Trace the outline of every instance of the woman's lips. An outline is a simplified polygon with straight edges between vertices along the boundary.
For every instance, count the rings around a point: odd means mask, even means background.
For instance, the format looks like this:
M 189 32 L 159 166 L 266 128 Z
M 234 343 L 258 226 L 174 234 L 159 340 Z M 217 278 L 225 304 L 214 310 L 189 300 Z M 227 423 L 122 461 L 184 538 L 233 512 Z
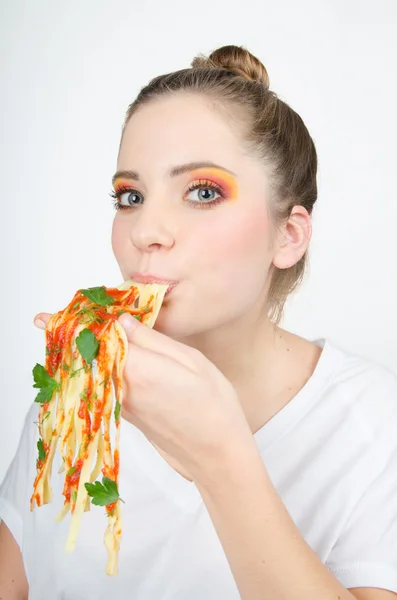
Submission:
M 164 285 L 168 285 L 167 290 L 165 296 L 169 295 L 178 283 L 178 281 L 169 279 L 163 277 L 150 274 L 132 273 L 131 275 L 131 279 L 139 283 L 148 284 L 155 283 Z
M 171 284 L 170 283 L 165 293 L 164 297 L 168 296 L 170 294 L 177 284 L 177 282 L 175 282 Z

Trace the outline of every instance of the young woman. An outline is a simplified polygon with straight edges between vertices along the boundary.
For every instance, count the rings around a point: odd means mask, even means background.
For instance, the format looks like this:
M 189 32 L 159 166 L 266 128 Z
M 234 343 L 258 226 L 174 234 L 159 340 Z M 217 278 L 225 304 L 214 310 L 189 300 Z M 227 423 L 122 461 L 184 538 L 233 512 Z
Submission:
M 327 600 L 346 599 L 391 600 L 397 591 L 397 380 L 388 369 L 349 353 L 322 339 L 312 342 L 279 328 L 284 302 L 303 277 L 311 234 L 311 215 L 317 196 L 315 146 L 301 118 L 270 89 L 266 68 L 244 48 L 228 46 L 193 61 L 192 68 L 155 78 L 128 108 L 113 184 L 116 212 L 112 237 L 114 253 L 124 279 L 169 282 L 169 290 L 153 331 L 125 315 L 120 318 L 129 342 L 121 442 L 120 488 L 123 499 L 123 536 L 116 578 L 104 574 L 103 510 L 92 510 L 84 515 L 76 549 L 71 555 L 64 552 L 67 523 L 55 524 L 62 489 L 53 476 L 54 501 L 30 513 L 29 500 L 35 469 L 37 404 L 29 411 L 19 447 L 0 490 L 0 597 L 9 600 L 99 600 L 113 598 L 120 600 Z

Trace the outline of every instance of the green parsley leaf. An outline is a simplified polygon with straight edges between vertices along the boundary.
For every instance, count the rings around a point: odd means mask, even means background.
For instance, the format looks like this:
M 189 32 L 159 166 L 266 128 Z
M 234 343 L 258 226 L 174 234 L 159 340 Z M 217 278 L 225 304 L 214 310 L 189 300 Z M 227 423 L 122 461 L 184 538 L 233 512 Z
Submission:
M 43 424 L 49 417 L 50 417 L 51 413 L 52 412 L 48 411 L 44 414 L 42 421 Z
M 33 370 L 33 375 L 35 383 L 33 386 L 35 388 L 40 388 L 45 387 L 49 385 L 54 385 L 55 388 L 57 384 L 55 381 L 48 373 L 42 365 L 38 364 L 37 363 Z
M 94 333 L 89 329 L 83 329 L 79 335 L 76 339 L 76 344 L 82 356 L 87 363 L 91 363 L 95 359 L 98 354 L 100 345 Z
M 114 299 L 109 295 L 108 295 L 104 286 L 94 287 L 80 290 L 82 294 L 94 303 L 101 306 L 105 306 L 109 305 L 114 304 Z
M 119 417 L 121 409 L 121 405 L 117 399 L 116 402 L 114 413 L 116 424 L 119 420 Z
M 73 491 L 72 496 L 73 502 L 76 502 L 77 498 L 77 491 Z
M 52 354 L 58 354 L 62 352 L 62 347 L 60 346 L 55 346 L 51 351 L 46 345 L 46 356 Z
M 67 474 L 67 476 L 69 476 L 73 475 L 74 471 L 75 473 L 76 467 L 72 466 L 69 470 Z
M 35 382 L 33 386 L 35 388 L 39 388 L 40 390 L 36 397 L 34 401 L 41 403 L 48 402 L 50 401 L 55 390 L 59 389 L 57 382 L 51 377 L 42 365 L 36 364 L 33 370 L 33 377 Z
M 53 389 L 47 388 L 42 388 L 35 397 L 34 402 L 40 403 L 41 404 L 48 403 L 51 401 L 54 391 Z
M 43 440 L 41 439 L 39 439 L 38 443 L 37 441 L 37 446 L 39 454 L 39 459 L 40 461 L 44 461 L 46 457 L 46 454 L 44 448 Z
M 86 483 L 85 486 L 89 496 L 92 498 L 92 504 L 100 506 L 106 506 L 115 502 L 119 499 L 119 495 L 116 484 L 117 483 L 106 477 L 102 477 L 102 484 L 97 480 L 94 484 L 90 483 Z
M 69 377 L 72 378 L 73 378 L 81 371 L 85 369 L 84 365 L 83 367 L 80 368 L 69 373 Z M 77 339 L 76 342 L 77 344 Z
M 136 320 L 140 321 L 141 315 L 133 315 L 135 319 L 138 319 Z
M 99 383 L 99 387 L 101 384 L 102 386 L 103 384 L 106 389 L 106 387 L 108 384 L 110 377 L 109 375 L 106 375 L 103 381 Z
M 79 317 L 84 317 L 85 320 L 78 321 L 82 324 L 86 324 L 94 322 L 98 324 L 105 322 L 105 319 L 99 316 L 96 312 L 96 308 L 84 308 L 80 310 L 77 314 Z

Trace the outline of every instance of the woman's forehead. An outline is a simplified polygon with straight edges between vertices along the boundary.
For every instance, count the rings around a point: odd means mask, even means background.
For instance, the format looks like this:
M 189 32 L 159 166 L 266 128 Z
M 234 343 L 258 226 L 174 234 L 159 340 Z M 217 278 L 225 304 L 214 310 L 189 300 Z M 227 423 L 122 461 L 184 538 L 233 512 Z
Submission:
M 153 165 L 176 165 L 191 162 L 207 161 L 222 165 L 234 172 L 246 157 L 241 141 L 235 130 L 222 115 L 219 111 L 212 109 L 204 99 L 190 95 L 177 95 L 174 97 L 161 98 L 142 106 L 134 113 L 124 129 L 120 150 L 118 164 L 118 170 L 137 168 L 137 160 L 141 163 L 148 161 Z
M 124 130 L 124 138 L 130 141 L 143 135 L 149 139 L 171 143 L 175 140 L 189 140 L 189 144 L 194 144 L 196 140 L 201 143 L 215 143 L 226 140 L 238 144 L 234 130 L 221 110 L 214 109 L 202 97 L 189 94 L 175 94 L 177 95 L 156 99 L 141 106 L 131 117 Z

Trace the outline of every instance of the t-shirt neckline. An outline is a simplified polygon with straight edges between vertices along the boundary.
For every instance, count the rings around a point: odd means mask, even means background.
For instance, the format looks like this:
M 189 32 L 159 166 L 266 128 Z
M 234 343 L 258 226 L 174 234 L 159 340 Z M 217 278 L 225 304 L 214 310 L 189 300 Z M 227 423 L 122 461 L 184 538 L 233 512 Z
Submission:
M 318 397 L 320 392 L 335 372 L 343 359 L 342 353 L 325 339 L 321 338 L 313 341 L 317 345 L 323 349 L 312 375 L 296 395 L 277 413 L 253 435 L 260 451 L 263 451 L 299 419 L 300 419 Z M 142 472 L 146 474 L 161 492 L 175 502 L 186 512 L 194 511 L 202 499 L 195 483 L 190 481 L 177 472 L 160 454 L 141 431 L 133 425 L 124 421 L 122 434 L 126 435 L 132 443 L 133 458 Z
M 340 367 L 344 359 L 343 353 L 329 342 L 326 338 L 320 338 L 311 341 L 322 349 L 319 359 L 312 374 L 303 386 L 289 402 L 254 434 L 254 437 L 260 450 L 262 451 L 268 448 L 278 437 L 284 433 L 300 419 L 302 418 L 312 405 L 320 396 L 329 381 Z

